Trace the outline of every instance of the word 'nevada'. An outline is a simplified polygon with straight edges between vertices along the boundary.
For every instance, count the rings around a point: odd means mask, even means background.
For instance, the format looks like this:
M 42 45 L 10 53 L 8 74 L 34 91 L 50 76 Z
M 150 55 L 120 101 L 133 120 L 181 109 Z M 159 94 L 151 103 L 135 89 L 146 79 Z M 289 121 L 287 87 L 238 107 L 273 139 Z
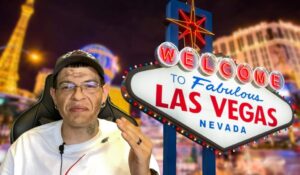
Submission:
M 206 76 L 210 76 L 217 72 L 218 77 L 224 80 L 228 80 L 234 78 L 241 84 L 245 84 L 251 82 L 257 87 L 265 87 L 269 85 L 273 90 L 280 90 L 284 85 L 284 79 L 282 74 L 277 71 L 273 71 L 270 73 L 263 67 L 257 67 L 253 70 L 249 65 L 245 63 L 236 65 L 232 59 L 228 58 L 217 57 L 213 54 L 209 53 L 204 53 L 200 56 L 194 48 L 188 47 L 183 48 L 180 52 L 176 46 L 170 42 L 164 42 L 160 44 L 156 50 L 156 57 L 161 65 L 165 67 L 170 67 L 175 66 L 178 62 L 181 68 L 186 71 L 192 71 L 198 68 L 201 73 Z

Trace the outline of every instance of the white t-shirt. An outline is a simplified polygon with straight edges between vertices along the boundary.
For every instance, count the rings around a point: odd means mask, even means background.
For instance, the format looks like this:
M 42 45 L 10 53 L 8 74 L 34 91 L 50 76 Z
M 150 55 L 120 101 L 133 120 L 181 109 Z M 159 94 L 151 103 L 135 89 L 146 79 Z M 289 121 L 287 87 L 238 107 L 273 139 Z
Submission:
M 122 138 L 120 130 L 117 127 L 115 123 L 105 120 L 99 119 L 99 124 L 100 132 L 93 138 L 83 143 L 64 146 L 62 173 L 64 175 L 126 175 L 130 175 L 128 161 L 128 157 L 130 148 L 127 142 Z M 23 134 L 12 144 L 0 169 L 0 175 L 60 175 L 61 157 L 59 147 L 63 142 L 61 134 L 61 130 L 62 120 L 60 120 L 31 129 Z M 150 167 L 158 172 L 160 171 L 157 163 L 153 156 L 151 156 Z

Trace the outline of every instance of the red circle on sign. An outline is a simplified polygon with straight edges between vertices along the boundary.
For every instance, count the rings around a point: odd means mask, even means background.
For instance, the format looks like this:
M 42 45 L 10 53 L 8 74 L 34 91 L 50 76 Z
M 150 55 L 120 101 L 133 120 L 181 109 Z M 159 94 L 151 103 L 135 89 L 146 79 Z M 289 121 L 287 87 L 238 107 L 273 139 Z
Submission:
M 232 78 L 236 75 L 236 68 L 235 64 L 233 60 L 229 58 L 223 58 L 219 61 L 218 65 L 218 69 L 219 69 L 218 73 L 219 77 L 225 80 L 228 80 Z
M 196 69 L 199 65 L 199 55 L 196 51 L 196 50 L 190 47 L 184 47 L 179 53 L 179 59 L 180 65 L 184 70 L 188 71 L 192 71 Z
M 237 72 L 236 76 L 237 74 L 236 78 L 241 84 L 245 84 L 250 82 L 251 80 L 252 82 L 252 70 L 250 66 L 251 65 L 249 65 L 245 63 L 241 64 L 240 63 L 237 67 Z

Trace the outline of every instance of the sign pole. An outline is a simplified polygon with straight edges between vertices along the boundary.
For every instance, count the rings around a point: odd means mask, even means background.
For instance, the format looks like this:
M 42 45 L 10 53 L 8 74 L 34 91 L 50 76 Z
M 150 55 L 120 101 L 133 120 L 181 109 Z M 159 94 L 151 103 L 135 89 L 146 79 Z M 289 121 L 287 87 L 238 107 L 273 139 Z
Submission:
M 202 165 L 202 174 L 205 175 L 215 175 L 216 173 L 216 169 L 215 156 L 214 152 L 210 149 L 205 147 L 203 147 L 202 154 L 202 160 L 203 158 Z
M 202 154 L 202 174 L 205 175 L 216 175 L 216 164 L 215 155 L 213 150 L 209 148 L 203 147 Z M 211 52 L 212 54 L 212 37 L 210 36 L 205 36 L 206 45 L 205 46 L 202 51 L 203 52 Z M 212 17 L 211 13 L 207 12 L 204 12 L 205 15 L 207 19 L 205 24 L 205 28 L 211 31 L 212 31 Z M 197 13 L 197 10 L 196 11 Z
M 176 133 L 175 129 L 167 125 L 164 125 L 163 148 L 164 152 L 163 153 L 164 158 L 163 161 L 163 174 L 176 174 Z M 202 155 L 203 161 L 202 160 L 203 175 L 216 175 L 215 155 L 213 151 L 209 148 L 203 147 Z M 180 8 L 189 11 L 189 9 L 187 5 L 176 0 L 169 0 L 167 6 L 167 10 L 166 17 L 169 18 L 178 19 L 178 9 Z M 178 27 L 173 24 L 169 24 L 167 28 L 166 35 L 166 41 L 171 42 L 177 46 L 178 46 Z M 207 19 L 205 24 L 205 28 L 211 31 L 212 29 L 212 18 L 211 13 L 197 9 L 196 10 L 196 14 L 200 11 Z M 203 47 L 203 52 L 212 52 L 212 37 L 206 36 L 205 38 L 206 44 L 204 48 Z
M 168 125 L 164 125 L 163 132 L 163 174 L 166 175 L 176 175 L 176 130 Z M 171 42 L 177 46 L 178 46 L 178 29 L 175 25 L 169 24 L 166 31 L 166 41 L 167 41 Z M 172 10 L 172 5 L 175 0 L 169 0 L 168 4 L 167 5 L 167 12 L 166 16 L 169 17 L 177 17 L 178 19 L 178 12 L 177 14 L 175 10 Z

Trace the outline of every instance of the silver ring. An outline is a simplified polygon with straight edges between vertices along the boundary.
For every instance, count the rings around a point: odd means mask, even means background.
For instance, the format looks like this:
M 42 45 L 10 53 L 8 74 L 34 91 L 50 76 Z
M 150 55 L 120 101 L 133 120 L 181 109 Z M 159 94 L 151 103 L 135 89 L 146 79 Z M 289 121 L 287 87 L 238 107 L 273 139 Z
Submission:
M 139 145 L 143 142 L 142 141 L 140 137 L 138 141 L 137 140 L 137 145 Z

